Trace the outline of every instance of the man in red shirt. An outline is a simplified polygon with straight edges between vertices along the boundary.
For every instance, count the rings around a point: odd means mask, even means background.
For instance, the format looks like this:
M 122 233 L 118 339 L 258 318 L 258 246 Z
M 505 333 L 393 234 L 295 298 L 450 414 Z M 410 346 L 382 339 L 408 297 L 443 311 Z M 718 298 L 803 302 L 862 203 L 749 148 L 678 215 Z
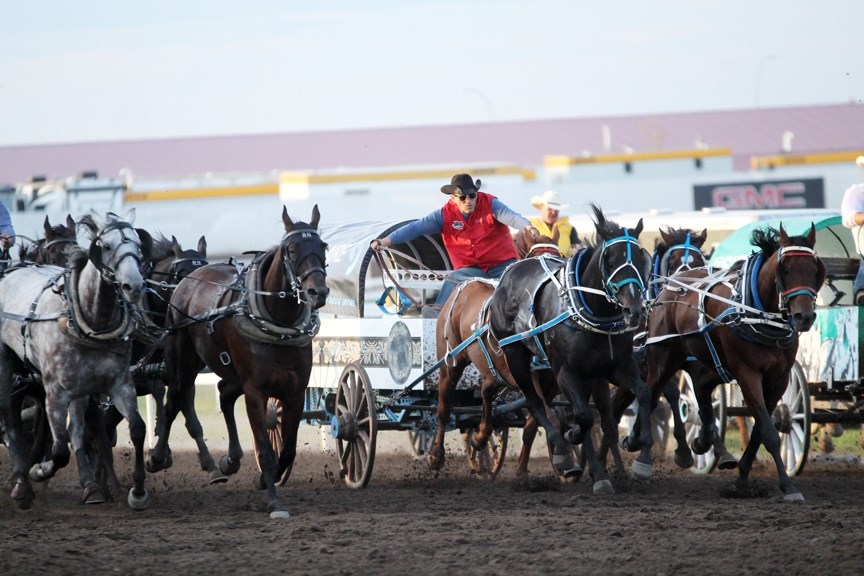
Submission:
M 403 243 L 424 235 L 440 233 L 454 269 L 448 276 L 436 300 L 436 306 L 442 306 L 458 283 L 471 278 L 498 279 L 509 265 L 516 261 L 518 257 L 509 228 L 529 228 L 535 237 L 540 234 L 527 219 L 513 211 L 492 195 L 480 191 L 481 180 L 474 181 L 469 174 L 457 174 L 451 179 L 451 183 L 442 187 L 441 192 L 449 196 L 448 202 L 440 209 L 395 231 L 385 238 L 373 240 L 370 245 L 372 249 Z

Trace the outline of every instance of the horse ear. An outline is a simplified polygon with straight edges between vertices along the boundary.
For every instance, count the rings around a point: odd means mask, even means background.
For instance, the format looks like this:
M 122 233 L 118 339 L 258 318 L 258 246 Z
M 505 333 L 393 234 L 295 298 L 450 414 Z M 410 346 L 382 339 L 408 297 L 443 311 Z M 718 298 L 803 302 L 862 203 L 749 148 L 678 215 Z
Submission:
M 668 227 L 658 229 L 662 240 L 667 246 L 672 244 L 672 241 L 669 235 L 671 233 L 671 229 Z
M 206 257 L 207 243 L 204 235 L 202 235 L 199 240 L 197 246 L 197 251 L 202 255 L 200 256 Z
M 707 228 L 704 228 L 693 240 L 693 244 L 700 248 L 704 243 L 707 239 Z
M 816 236 L 816 232 L 815 225 L 812 221 L 811 224 L 811 228 L 806 237 L 811 246 L 815 246 Z
M 153 240 L 151 235 L 145 230 L 141 228 L 135 228 L 136 231 L 139 237 L 141 244 L 141 250 L 143 258 L 146 261 L 151 260 L 153 248 Z M 134 213 L 133 218 L 134 220 Z
M 171 247 L 173 252 L 174 252 L 175 257 L 180 257 L 182 252 L 182 248 L 181 247 L 177 241 L 175 236 L 173 234 L 171 238 L 172 243 Z
M 46 215 L 43 226 L 46 239 L 50 236 L 53 231 L 49 221 L 49 217 Z
M 640 218 L 635 229 L 634 230 L 634 236 L 638 237 L 643 230 L 643 220 L 644 219 Z
M 136 211 L 135 207 L 131 207 L 124 218 L 129 224 L 134 224 L 134 222 L 136 215 Z
M 310 222 L 310 226 L 317 231 L 320 218 L 320 214 L 317 203 L 313 208 L 312 214 L 312 218 Z
M 283 204 L 283 209 L 282 218 L 286 234 L 292 231 L 294 227 L 294 224 L 287 212 L 287 208 Z
M 789 238 L 784 228 L 782 223 L 780 223 L 779 230 L 779 239 L 781 244 L 784 245 L 788 244 L 789 240 Z
M 72 217 L 71 214 L 67 214 L 66 222 L 66 226 L 71 230 L 69 231 L 75 231 L 76 227 L 76 225 L 75 221 Z

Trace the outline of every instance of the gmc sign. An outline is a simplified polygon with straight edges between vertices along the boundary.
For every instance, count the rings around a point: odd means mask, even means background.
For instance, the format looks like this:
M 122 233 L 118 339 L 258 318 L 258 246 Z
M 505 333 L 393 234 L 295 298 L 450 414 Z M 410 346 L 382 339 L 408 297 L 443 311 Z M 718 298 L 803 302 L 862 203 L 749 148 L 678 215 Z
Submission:
M 747 182 L 701 185 L 694 185 L 694 202 L 696 210 L 707 207 L 722 207 L 730 210 L 794 208 L 825 208 L 824 189 L 824 180 L 820 178 L 776 181 Z

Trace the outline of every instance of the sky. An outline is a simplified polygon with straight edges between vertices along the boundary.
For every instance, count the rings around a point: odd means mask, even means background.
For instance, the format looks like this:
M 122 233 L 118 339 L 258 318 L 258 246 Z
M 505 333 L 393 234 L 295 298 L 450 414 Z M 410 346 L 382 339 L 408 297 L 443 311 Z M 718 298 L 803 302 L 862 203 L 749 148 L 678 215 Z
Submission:
M 110 0 L 5 0 L 0 7 L 0 146 L 335 130 L 632 115 L 864 102 L 864 68 L 861 32 L 864 13 L 863 0 L 639 0 L 598 1 L 566 0 L 305 1 L 301 0 L 150 0 L 137 2 Z

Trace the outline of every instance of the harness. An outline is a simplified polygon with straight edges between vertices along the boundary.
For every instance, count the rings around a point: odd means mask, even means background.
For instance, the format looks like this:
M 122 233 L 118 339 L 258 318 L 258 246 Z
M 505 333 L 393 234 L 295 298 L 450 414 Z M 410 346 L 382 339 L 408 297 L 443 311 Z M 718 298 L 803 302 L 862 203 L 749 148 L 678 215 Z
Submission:
M 649 300 L 656 300 L 662 290 L 666 285 L 669 277 L 683 271 L 690 270 L 694 268 L 691 264 L 695 262 L 698 256 L 702 263 L 701 267 L 705 267 L 705 258 L 700 249 L 691 243 L 691 236 L 688 232 L 684 243 L 675 245 L 669 248 L 662 254 L 655 254 L 652 259 L 652 279 L 649 285 Z M 672 254 L 677 251 L 683 251 L 684 255 L 680 263 L 675 269 L 670 271 L 669 264 Z M 711 269 L 708 266 L 710 274 Z
M 708 275 L 704 278 L 668 278 L 669 283 L 680 294 L 693 291 L 699 294 L 697 330 L 682 334 L 668 334 L 647 339 L 646 346 L 672 338 L 682 338 L 695 335 L 703 335 L 715 369 L 726 383 L 735 379 L 724 367 L 710 335 L 711 330 L 719 326 L 728 327 L 739 337 L 748 342 L 776 348 L 787 348 L 797 343 L 797 333 L 788 322 L 788 300 L 796 295 L 806 295 L 815 301 L 818 292 L 808 286 L 783 287 L 780 276 L 776 275 L 775 284 L 778 295 L 778 312 L 766 311 L 758 293 L 758 278 L 763 262 L 763 253 L 753 253 L 743 262 L 740 268 Z M 817 257 L 814 250 L 803 245 L 778 248 L 777 255 L 778 263 L 785 257 Z M 708 298 L 730 306 L 712 319 L 705 311 Z M 730 291 L 730 298 L 725 298 L 712 293 L 717 286 L 724 286 Z

